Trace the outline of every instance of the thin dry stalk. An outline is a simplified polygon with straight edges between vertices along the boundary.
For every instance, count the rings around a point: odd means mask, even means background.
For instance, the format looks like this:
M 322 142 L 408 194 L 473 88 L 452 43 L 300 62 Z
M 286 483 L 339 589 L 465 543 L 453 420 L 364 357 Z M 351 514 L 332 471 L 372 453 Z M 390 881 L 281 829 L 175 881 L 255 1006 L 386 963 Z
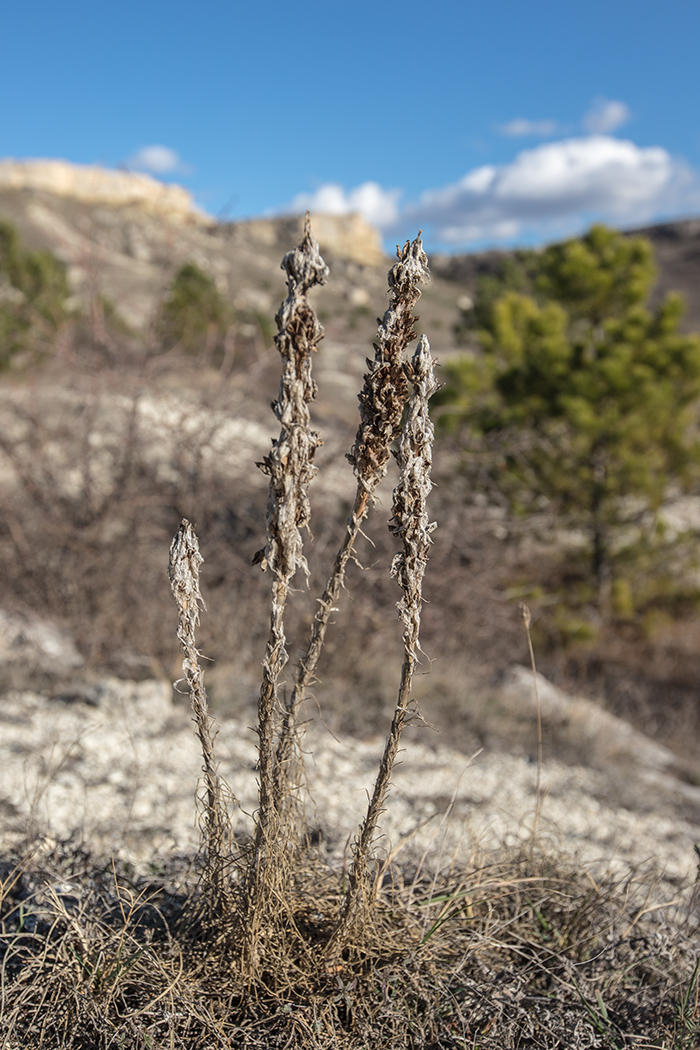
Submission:
M 541 708 L 539 692 L 535 657 L 530 628 L 531 624 L 531 615 L 529 607 L 524 603 L 520 603 L 520 610 L 524 625 L 527 638 L 534 688 L 536 703 L 538 754 L 535 809 L 531 839 L 531 853 L 534 852 L 542 804 L 541 789 L 541 778 L 543 762 L 543 742 Z
M 360 422 L 353 447 L 348 457 L 353 466 L 358 483 L 352 511 L 347 521 L 345 533 L 311 627 L 307 648 L 298 665 L 293 690 L 286 706 L 277 749 L 276 780 L 277 796 L 287 804 L 286 822 L 290 830 L 293 823 L 291 810 L 297 797 L 296 787 L 301 778 L 301 752 L 298 739 L 298 716 L 308 688 L 314 678 L 331 615 L 336 607 L 344 582 L 346 567 L 353 554 L 355 543 L 374 500 L 375 489 L 386 474 L 392 444 L 398 436 L 409 387 L 405 372 L 406 349 L 416 337 L 414 308 L 421 294 L 419 284 L 430 280 L 427 257 L 424 252 L 419 237 L 397 249 L 397 262 L 388 273 L 390 303 L 378 328 L 374 360 L 368 360 L 363 389 L 358 396 L 360 403 Z
M 339 921 L 329 944 L 334 945 L 343 937 L 363 898 L 368 905 L 365 891 L 372 843 L 387 794 L 403 728 L 412 716 L 410 694 L 414 671 L 420 649 L 419 633 L 422 602 L 422 584 L 436 523 L 429 521 L 427 498 L 432 488 L 431 473 L 434 432 L 428 409 L 429 399 L 438 387 L 434 372 L 434 362 L 427 338 L 422 336 L 407 372 L 413 388 L 397 455 L 401 478 L 394 492 L 392 518 L 389 524 L 390 531 L 401 539 L 402 549 L 394 558 L 390 572 L 402 588 L 403 596 L 397 605 L 403 625 L 404 654 L 398 698 L 372 796 L 354 848 L 354 859 L 346 896 Z
M 184 518 L 170 546 L 169 577 L 179 615 L 177 635 L 183 657 L 183 669 L 189 688 L 197 735 L 202 749 L 205 788 L 204 825 L 206 848 L 205 878 L 207 903 L 214 914 L 222 914 L 227 901 L 226 872 L 232 840 L 230 819 L 225 800 L 231 793 L 222 786 L 215 759 L 212 728 L 213 722 L 208 712 L 207 698 L 195 635 L 200 609 L 206 608 L 199 588 L 199 567 L 203 561 L 194 527 Z
M 279 829 L 275 783 L 275 736 L 279 720 L 278 682 L 288 658 L 284 625 L 284 610 L 292 581 L 299 568 L 308 576 L 308 567 L 304 557 L 301 530 L 308 525 L 310 514 L 308 487 L 318 470 L 313 464 L 314 453 L 322 441 L 310 425 L 309 403 L 315 398 L 317 389 L 312 377 L 312 355 L 323 335 L 323 330 L 307 298 L 310 288 L 326 283 L 328 272 L 312 233 L 307 212 L 302 244 L 285 255 L 281 265 L 287 274 L 288 294 L 276 317 L 278 332 L 275 341 L 283 366 L 278 398 L 272 406 L 281 428 L 279 436 L 259 467 L 270 477 L 267 511 L 267 545 L 256 557 L 272 575 L 270 632 L 263 664 L 263 676 L 258 704 L 259 766 L 259 805 L 250 888 L 254 911 L 266 879 L 271 876 Z

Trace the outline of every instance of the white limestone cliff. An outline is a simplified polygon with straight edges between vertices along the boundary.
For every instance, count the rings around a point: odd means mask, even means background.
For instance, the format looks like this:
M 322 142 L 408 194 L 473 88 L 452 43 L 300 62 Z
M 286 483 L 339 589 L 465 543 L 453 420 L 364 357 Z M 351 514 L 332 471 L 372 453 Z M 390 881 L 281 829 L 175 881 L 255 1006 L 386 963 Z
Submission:
M 163 183 L 146 174 L 109 169 L 93 165 L 78 165 L 55 159 L 18 160 L 8 159 L 0 161 L 0 189 L 33 189 L 84 202 L 116 205 L 139 204 L 149 211 L 182 221 L 203 223 L 212 221 L 197 208 L 190 192 L 181 186 Z

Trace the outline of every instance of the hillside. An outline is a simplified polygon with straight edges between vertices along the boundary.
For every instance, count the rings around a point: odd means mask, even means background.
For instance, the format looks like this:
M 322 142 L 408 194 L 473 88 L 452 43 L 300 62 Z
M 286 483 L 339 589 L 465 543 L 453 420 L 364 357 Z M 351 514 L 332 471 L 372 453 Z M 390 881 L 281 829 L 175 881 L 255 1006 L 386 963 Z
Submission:
M 176 268 L 191 260 L 215 278 L 220 289 L 241 309 L 269 310 L 272 306 L 271 287 L 279 282 L 279 255 L 296 235 L 298 219 L 256 220 L 240 223 L 219 222 L 197 209 L 188 192 L 179 187 L 163 185 L 148 176 L 68 165 L 62 162 L 0 163 L 0 216 L 16 226 L 28 248 L 52 250 L 67 266 L 75 293 L 86 303 L 98 292 L 109 298 L 129 325 L 141 331 L 149 322 L 159 298 Z M 347 276 L 340 289 L 352 300 L 351 278 L 357 269 L 384 267 L 384 257 L 377 233 L 358 216 L 319 216 L 316 225 L 323 249 L 330 259 L 342 260 Z
M 400 352 L 415 319 L 398 313 L 398 278 L 387 315 L 387 269 L 376 232 L 356 217 L 314 219 L 330 271 L 329 284 L 285 309 L 288 366 L 282 386 L 272 318 L 286 294 L 279 259 L 299 242 L 299 219 L 214 223 L 181 191 L 166 195 L 153 180 L 49 165 L 26 172 L 0 164 L 0 216 L 15 224 L 29 248 L 49 248 L 65 261 L 83 318 L 69 319 L 38 365 L 28 356 L 0 380 L 0 723 L 0 852 L 4 1001 L 0 1029 L 9 1047 L 169 1046 L 333 1047 L 544 1047 L 694 1046 L 698 1030 L 696 832 L 700 820 L 697 620 L 660 625 L 658 639 L 620 630 L 574 652 L 535 633 L 539 675 L 533 674 L 519 601 L 532 595 L 533 633 L 550 606 L 551 552 L 565 549 L 557 526 L 515 522 L 458 470 L 461 449 L 443 438 L 435 444 L 431 485 L 403 466 L 413 485 L 403 513 L 394 497 L 402 403 L 396 396 L 407 369 L 377 368 L 385 433 L 372 432 L 389 465 L 331 600 L 319 599 L 363 494 L 347 458 L 356 438 L 358 389 L 368 405 L 367 357 L 391 328 Z M 209 273 L 236 308 L 224 359 L 151 341 L 151 320 L 174 272 L 187 260 Z M 306 516 L 299 494 L 268 479 L 279 422 L 282 475 L 306 436 L 316 454 L 309 472 L 310 526 L 298 532 L 310 579 L 297 572 L 286 595 L 281 640 L 271 645 L 270 586 L 279 606 L 280 576 L 265 560 L 282 534 Z M 405 521 L 428 490 L 430 548 L 420 609 L 420 651 L 402 709 L 408 633 L 398 617 L 413 587 L 395 571 Z M 493 255 L 441 261 L 417 308 L 437 357 L 453 354 L 458 303 Z M 177 646 L 197 618 L 197 589 L 180 592 L 180 632 L 168 578 L 168 547 L 183 517 L 197 525 L 204 602 L 184 666 Z M 298 717 L 299 766 L 280 760 L 281 718 L 310 632 L 325 608 L 329 632 Z M 205 788 L 186 683 L 200 660 L 215 725 L 214 781 Z M 262 848 L 265 717 L 277 747 L 271 849 Z M 389 791 L 377 814 L 366 871 L 359 865 L 358 831 L 379 770 Z M 277 675 L 271 719 L 259 703 L 262 664 L 286 649 L 290 660 Z M 400 713 L 407 716 L 396 765 L 389 771 L 385 740 Z M 323 268 L 311 241 L 289 266 Z M 122 320 L 106 330 L 95 323 L 107 297 Z M 362 895 L 349 926 L 345 908 L 358 867 Z M 317 334 L 309 302 L 327 329 L 318 354 L 310 354 Z M 298 381 L 311 359 L 319 396 Z M 273 895 L 257 880 L 267 854 Z M 425 275 L 418 245 L 411 245 L 414 273 Z M 432 444 L 425 416 L 420 455 Z M 413 406 L 402 434 L 415 433 Z M 310 427 L 298 411 L 309 400 Z
M 64 618 L 90 663 L 121 674 L 133 667 L 166 669 L 172 660 L 171 638 L 161 608 L 170 598 L 158 595 L 158 543 L 166 545 L 181 515 L 203 522 L 205 499 L 214 552 L 207 563 L 228 608 L 225 584 L 240 580 L 251 609 L 230 608 L 220 627 L 206 627 L 214 691 L 235 706 L 254 696 L 258 656 L 252 641 L 244 673 L 232 675 L 230 647 L 241 643 L 240 630 L 258 619 L 265 587 L 250 592 L 248 559 L 260 545 L 267 482 L 252 466 L 263 457 L 274 423 L 265 404 L 276 391 L 279 361 L 271 345 L 272 319 L 285 291 L 279 259 L 297 240 L 300 222 L 293 218 L 220 224 L 197 209 L 186 191 L 140 176 L 50 162 L 0 163 L 0 216 L 15 224 L 28 248 L 48 248 L 66 263 L 76 298 L 86 308 L 104 295 L 127 325 L 103 344 L 88 330 L 85 345 L 62 350 L 54 364 L 19 382 L 9 376 L 4 383 L 3 485 L 22 484 L 18 524 L 8 517 L 0 546 L 7 569 L 7 599 Z M 437 449 L 435 507 L 445 526 L 437 531 L 431 566 L 433 604 L 426 609 L 425 637 L 447 661 L 434 672 L 442 678 L 440 714 L 465 749 L 494 734 L 486 708 L 466 713 L 460 674 L 492 681 L 510 662 L 526 660 L 524 637 L 511 596 L 524 578 L 546 572 L 547 539 L 538 546 L 519 525 L 505 521 L 503 508 L 480 502 L 454 470 L 455 453 L 446 443 Z M 312 220 L 332 277 L 313 297 L 326 333 L 313 368 L 320 392 L 312 410 L 325 442 L 319 453 L 322 523 L 314 530 L 321 573 L 339 527 L 325 515 L 344 515 L 351 480 L 345 458 L 357 425 L 357 394 L 386 296 L 386 273 L 391 260 L 382 255 L 378 234 L 358 217 L 317 216 Z M 661 623 L 658 644 L 647 639 L 611 637 L 603 663 L 586 650 L 578 662 L 557 648 L 539 650 L 542 667 L 562 684 L 595 690 L 619 713 L 689 754 L 688 730 L 700 724 L 694 693 L 697 665 L 690 625 L 676 632 Z M 147 353 L 150 323 L 176 269 L 193 260 L 234 303 L 236 319 L 231 358 L 222 374 L 175 356 Z M 385 708 L 381 636 L 375 637 L 370 603 L 379 592 L 392 607 L 391 583 L 370 562 L 355 601 L 358 650 L 330 645 L 327 693 L 339 728 L 356 730 L 360 721 L 341 686 L 351 668 L 363 677 L 352 653 L 363 651 L 367 664 L 365 725 L 375 729 Z M 431 259 L 432 280 L 421 296 L 419 331 L 426 332 L 439 362 L 457 351 L 453 331 L 461 299 L 504 255 L 494 252 Z M 690 221 L 645 230 L 658 247 L 659 289 L 686 289 L 692 309 L 698 310 L 694 288 L 700 285 L 700 223 Z M 153 580 L 153 596 L 122 629 L 122 645 L 114 645 L 116 608 L 103 591 L 105 559 L 116 558 L 135 587 L 138 578 Z M 41 551 L 74 544 L 73 536 L 82 536 L 74 563 L 64 558 L 55 569 L 48 552 L 43 570 L 25 563 L 32 543 Z M 97 483 L 91 458 L 98 451 L 114 478 Z M 675 715 L 660 724 L 656 712 L 662 696 L 672 699 Z M 390 556 L 390 541 L 379 528 L 375 557 Z M 54 513 L 47 517 L 40 492 L 53 491 Z M 131 564 L 124 560 L 123 536 L 132 534 Z M 150 507 L 147 524 L 134 516 L 145 501 Z M 69 563 L 83 584 L 68 583 Z M 297 598 L 300 618 L 310 612 Z
M 686 304 L 686 311 L 683 326 L 686 331 L 700 331 L 700 219 L 688 220 L 661 224 L 628 231 L 630 236 L 640 235 L 649 239 L 653 246 L 659 273 L 652 300 L 656 304 L 669 291 L 681 292 Z M 501 250 L 476 253 L 432 256 L 432 271 L 442 279 L 453 283 L 468 292 L 473 291 L 480 276 L 495 273 L 508 253 Z
M 180 187 L 165 185 L 145 175 L 74 166 L 61 162 L 0 162 L 0 216 L 16 226 L 28 248 L 48 248 L 68 266 L 71 283 L 79 299 L 88 304 L 98 292 L 106 297 L 135 331 L 145 330 L 175 270 L 186 261 L 192 261 L 214 277 L 218 286 L 241 312 L 268 313 L 276 308 L 280 258 L 297 234 L 299 218 L 257 219 L 240 222 L 221 222 L 197 209 L 188 193 Z M 312 217 L 322 253 L 333 269 L 333 283 L 319 292 L 319 305 L 330 341 L 366 345 L 374 335 L 374 317 L 383 296 L 388 259 L 383 252 L 378 232 L 358 216 L 317 215 Z M 421 319 L 439 356 L 454 349 L 452 330 L 459 317 L 458 300 L 465 295 L 473 295 L 479 275 L 492 272 L 507 252 L 491 251 L 431 258 L 432 281 L 421 302 Z M 648 227 L 637 231 L 652 240 L 659 269 L 656 298 L 671 290 L 682 292 L 687 305 L 685 329 L 700 330 L 700 219 Z

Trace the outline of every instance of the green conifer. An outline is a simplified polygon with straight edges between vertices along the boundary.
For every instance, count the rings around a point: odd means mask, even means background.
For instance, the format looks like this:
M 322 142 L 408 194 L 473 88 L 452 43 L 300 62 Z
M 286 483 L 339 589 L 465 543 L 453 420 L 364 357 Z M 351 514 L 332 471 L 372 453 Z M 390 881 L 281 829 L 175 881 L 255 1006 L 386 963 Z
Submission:
M 499 451 L 499 486 L 515 508 L 526 510 L 546 504 L 565 524 L 583 529 L 589 539 L 591 572 L 601 596 L 608 590 L 621 531 L 643 524 L 652 535 L 661 504 L 671 489 L 683 488 L 698 464 L 698 440 L 694 423 L 700 391 L 700 337 L 681 334 L 682 301 L 671 293 L 656 310 L 647 305 L 655 274 L 651 245 L 641 237 L 629 238 L 598 225 L 584 237 L 551 247 L 542 253 L 532 296 L 506 290 L 491 306 L 489 326 L 479 333 L 484 355 L 448 369 L 450 379 L 441 397 L 446 415 L 466 423 Z

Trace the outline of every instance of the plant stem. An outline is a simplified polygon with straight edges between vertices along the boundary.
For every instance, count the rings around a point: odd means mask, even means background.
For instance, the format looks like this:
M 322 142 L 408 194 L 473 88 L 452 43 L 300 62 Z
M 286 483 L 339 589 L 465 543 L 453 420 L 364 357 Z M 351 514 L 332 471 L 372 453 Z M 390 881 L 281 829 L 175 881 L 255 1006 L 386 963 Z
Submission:
M 211 719 L 209 715 L 207 699 L 195 636 L 195 630 L 199 623 L 199 610 L 205 608 L 199 585 L 199 568 L 203 560 L 194 527 L 184 518 L 170 546 L 169 576 L 174 597 L 178 606 L 179 618 L 177 635 L 183 657 L 183 669 L 188 683 L 195 724 L 202 751 L 206 798 L 204 820 L 207 860 L 205 874 L 208 901 L 211 911 L 219 916 L 223 911 L 226 898 L 225 873 L 231 841 L 230 821 L 215 760 Z
M 345 900 L 338 923 L 329 943 L 329 948 L 343 938 L 364 893 L 372 843 L 388 791 L 402 732 L 412 714 L 410 693 L 420 644 L 419 638 L 422 601 L 422 584 L 435 525 L 428 520 L 427 498 L 433 486 L 430 478 L 434 433 L 427 404 L 438 386 L 434 373 L 434 364 L 427 338 L 422 336 L 408 370 L 413 389 L 397 455 L 400 472 L 399 482 L 394 492 L 392 520 L 389 524 L 390 531 L 401 538 L 402 550 L 394 557 L 391 573 L 401 586 L 403 595 L 397 606 L 404 628 L 404 653 L 398 697 L 371 799 L 354 848 L 354 860 Z
M 536 801 L 531 840 L 531 856 L 534 851 L 541 808 L 541 779 L 543 760 L 543 743 L 541 709 L 535 657 L 530 628 L 531 624 L 531 615 L 528 606 L 520 602 L 520 610 L 526 632 L 533 679 L 536 704 L 538 754 L 536 791 Z
M 258 466 L 270 477 L 267 513 L 267 544 L 254 560 L 272 574 L 270 631 L 263 663 L 263 674 L 258 703 L 259 771 L 259 798 L 253 862 L 249 882 L 251 914 L 257 912 L 256 921 L 261 922 L 261 898 L 270 899 L 279 865 L 275 866 L 275 853 L 279 846 L 278 800 L 275 789 L 275 739 L 278 717 L 278 681 L 288 658 L 284 626 L 284 613 L 291 582 L 299 569 L 308 575 L 301 533 L 310 518 L 308 488 L 318 469 L 313 465 L 314 451 L 322 442 L 310 425 L 309 403 L 316 396 L 316 385 L 311 376 L 311 359 L 324 332 L 307 298 L 310 288 L 326 283 L 328 271 L 312 235 L 307 213 L 301 246 L 283 256 L 282 267 L 287 273 L 288 294 L 276 317 L 278 332 L 275 342 L 283 363 L 278 397 L 272 408 L 280 424 L 280 432 L 269 453 Z
M 330 618 L 343 588 L 346 568 L 362 526 L 374 501 L 375 490 L 386 474 L 392 444 L 398 436 L 409 387 L 405 373 L 405 356 L 408 345 L 416 338 L 414 309 L 421 293 L 418 285 L 431 279 L 420 235 L 397 250 L 397 262 L 388 273 L 390 304 L 378 328 L 374 359 L 369 362 L 360 399 L 361 418 L 353 448 L 347 458 L 352 462 L 357 478 L 357 487 L 353 509 L 347 521 L 345 533 L 311 627 L 306 651 L 299 661 L 293 689 L 284 713 L 276 755 L 276 795 L 288 803 L 287 820 L 291 824 L 296 782 L 301 778 L 301 763 L 297 737 L 299 712 L 317 668 Z

